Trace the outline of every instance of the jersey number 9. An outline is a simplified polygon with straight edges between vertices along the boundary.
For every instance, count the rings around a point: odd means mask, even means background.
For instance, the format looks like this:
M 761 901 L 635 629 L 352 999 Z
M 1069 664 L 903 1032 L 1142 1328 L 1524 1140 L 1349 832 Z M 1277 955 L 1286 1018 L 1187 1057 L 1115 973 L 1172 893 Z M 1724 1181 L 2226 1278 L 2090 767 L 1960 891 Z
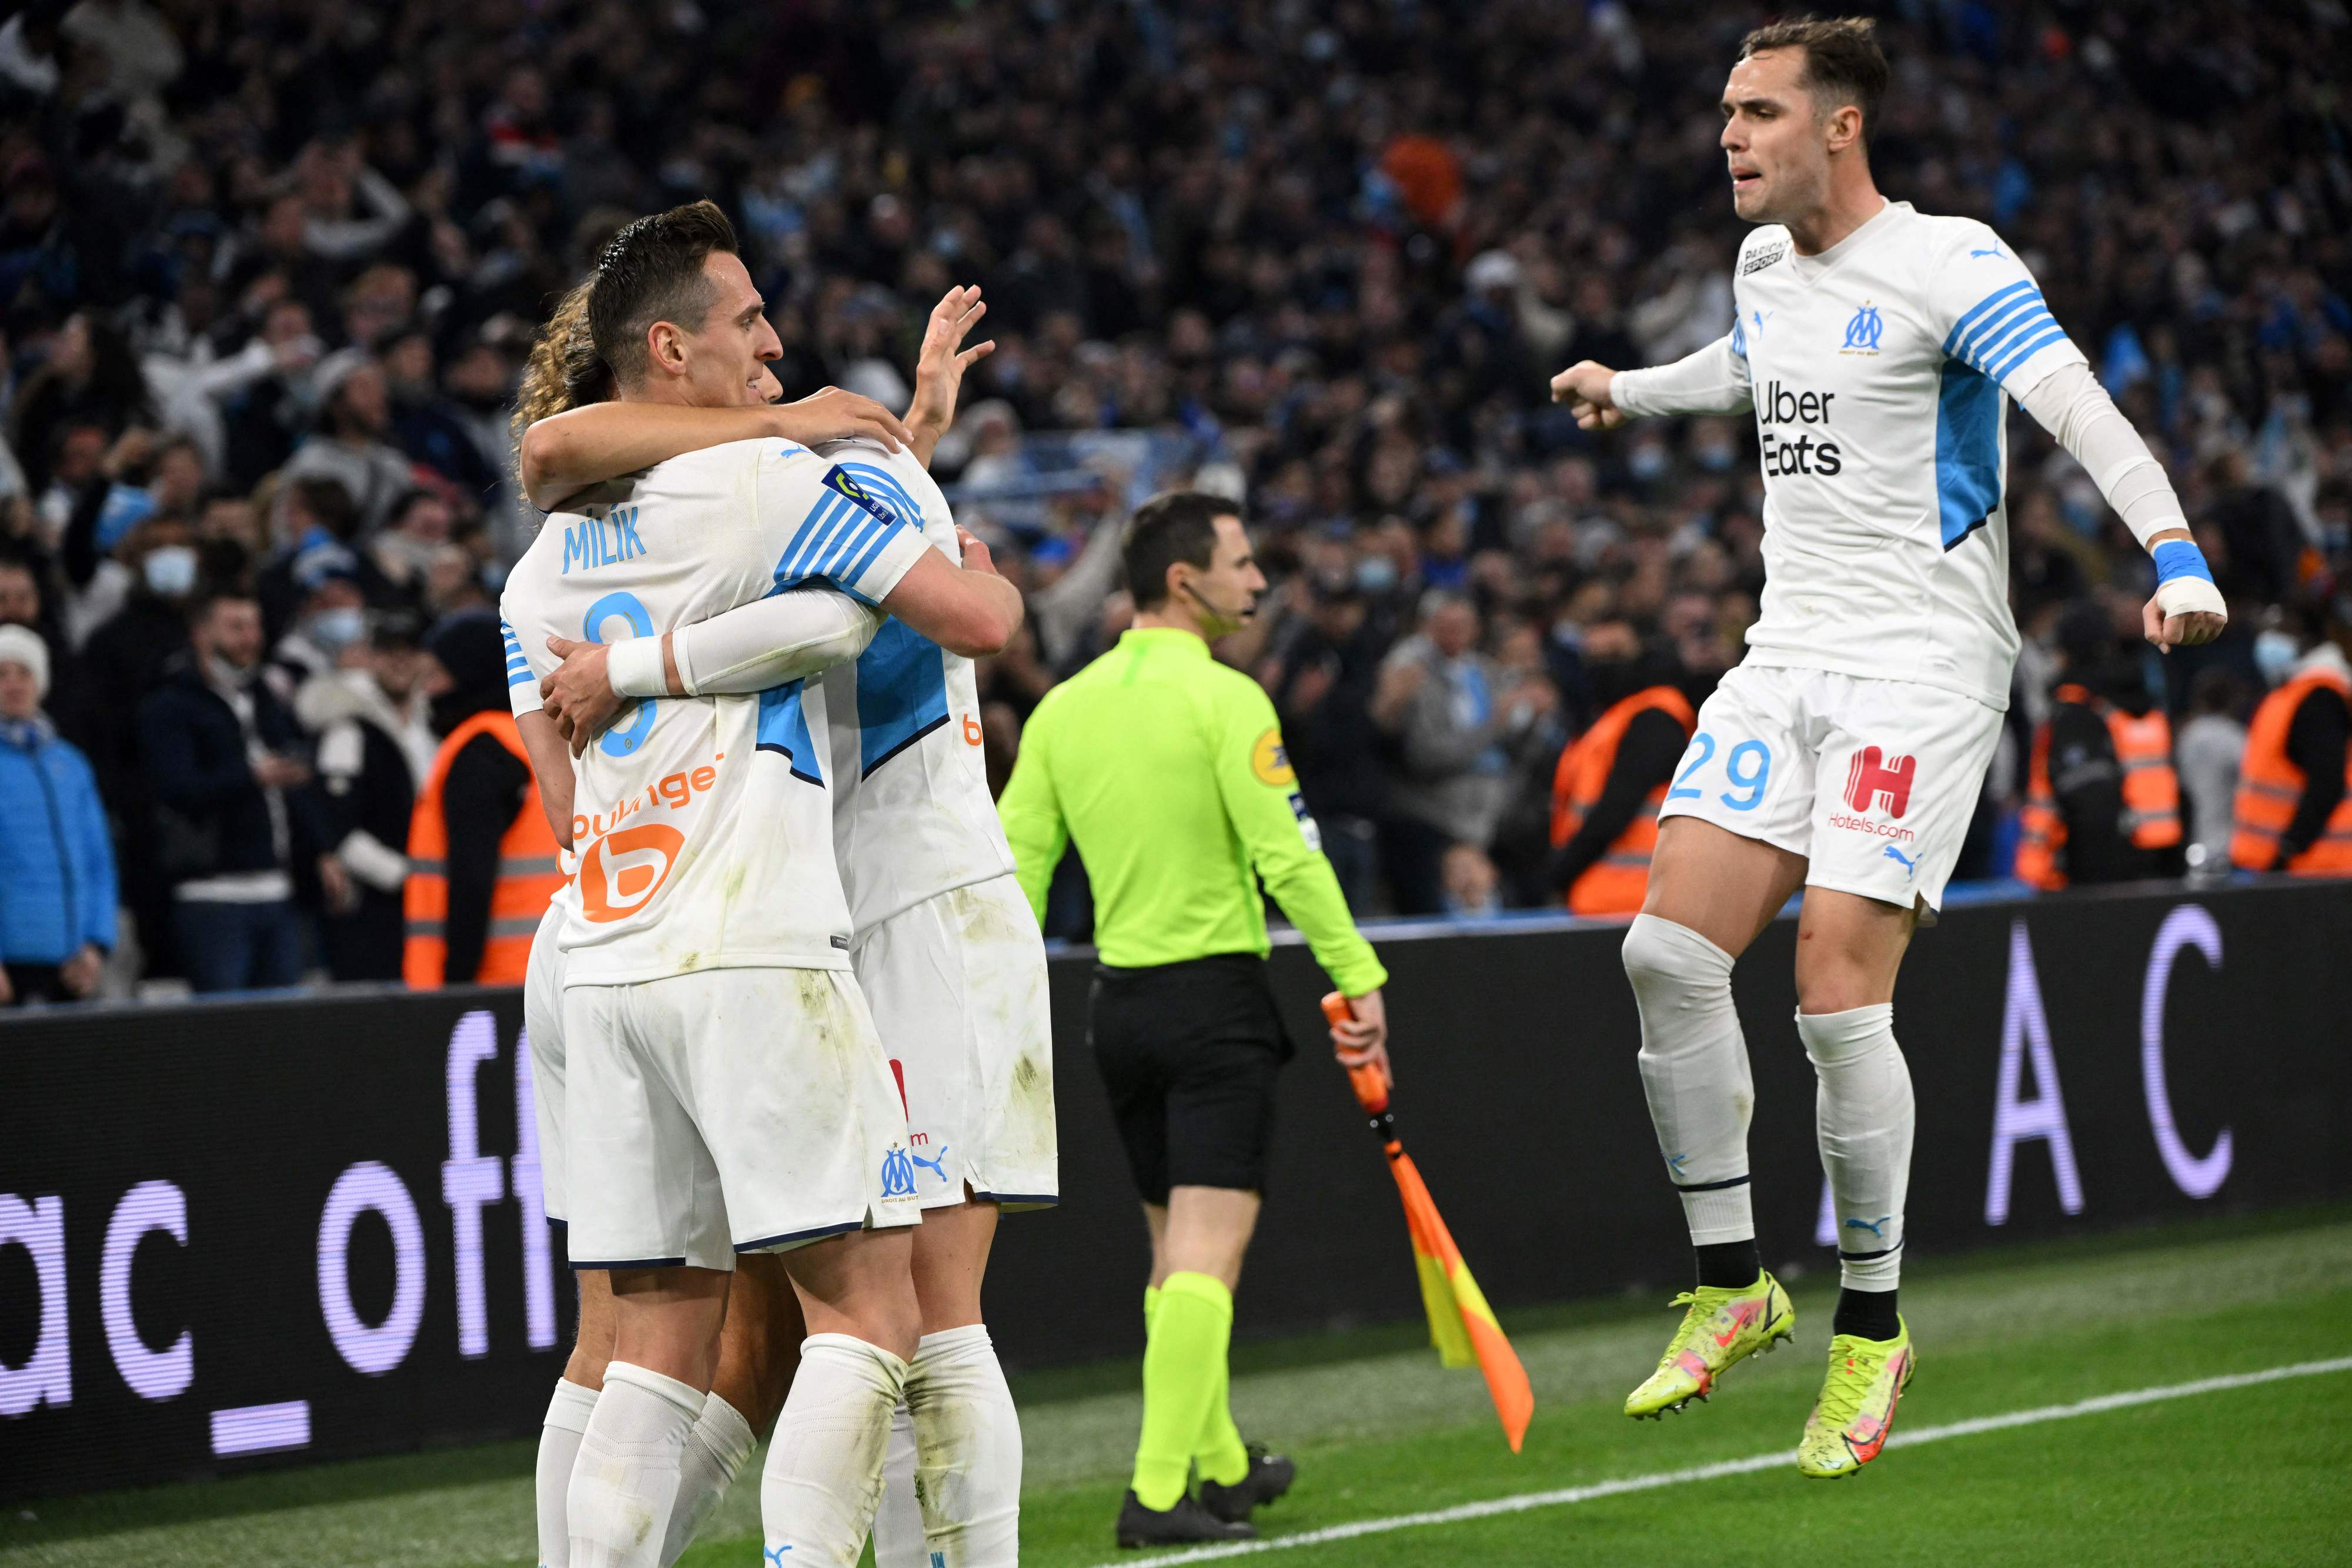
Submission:
M 615 616 L 626 619 L 632 636 L 646 637 L 654 634 L 649 614 L 635 594 L 617 591 L 596 601 L 588 610 L 583 620 L 583 639 L 591 642 L 609 641 L 603 634 L 604 622 Z M 656 721 L 656 703 L 651 699 L 638 699 L 634 716 L 626 726 L 611 728 L 600 737 L 597 744 L 606 755 L 625 758 L 643 747 Z

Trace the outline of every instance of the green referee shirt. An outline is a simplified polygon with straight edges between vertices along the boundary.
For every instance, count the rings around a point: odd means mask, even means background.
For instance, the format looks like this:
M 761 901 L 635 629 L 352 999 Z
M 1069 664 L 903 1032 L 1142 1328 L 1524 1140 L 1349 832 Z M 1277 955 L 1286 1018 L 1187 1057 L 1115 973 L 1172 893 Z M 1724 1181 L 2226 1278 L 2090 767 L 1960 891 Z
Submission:
M 1202 638 L 1179 629 L 1131 628 L 1116 646 L 1045 695 L 1024 729 L 1017 764 L 998 806 L 1024 891 L 1042 922 L 1049 881 L 1067 842 L 1075 839 L 1095 894 L 1097 946 L 1102 963 L 1121 968 L 1157 966 L 1225 953 L 1270 951 L 1257 880 L 1262 880 L 1341 992 L 1355 997 L 1385 984 L 1386 972 L 1354 925 L 1290 768 L 1270 698 L 1251 677 L 1214 662 Z

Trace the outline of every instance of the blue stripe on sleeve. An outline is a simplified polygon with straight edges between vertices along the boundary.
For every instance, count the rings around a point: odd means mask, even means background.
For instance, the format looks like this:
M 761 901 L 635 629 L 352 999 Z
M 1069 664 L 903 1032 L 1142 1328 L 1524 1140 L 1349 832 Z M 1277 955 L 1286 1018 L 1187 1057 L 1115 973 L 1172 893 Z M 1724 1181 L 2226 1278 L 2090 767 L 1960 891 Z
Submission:
M 811 574 L 809 564 L 828 536 L 840 527 L 846 503 L 830 493 L 814 507 L 777 566 L 775 580 L 779 586 L 789 586 Z
M 2055 322 L 2037 296 L 2027 307 L 2007 313 L 1998 325 L 1986 327 L 1963 344 L 1961 357 L 1979 369 L 1986 369 L 2022 336 L 2032 336 Z
M 2019 345 L 1988 371 L 1995 381 L 2004 381 L 2008 375 L 2043 349 L 2067 340 L 2064 332 L 2053 319 L 2047 328 Z
M 1744 360 L 1748 357 L 1747 347 L 1745 340 L 1743 325 L 1736 314 L 1731 335 L 1730 348 L 1732 352 Z
M 1989 311 L 2022 293 L 2038 295 L 2038 289 L 2031 280 L 2020 280 L 1988 296 L 1958 319 L 1943 345 L 1945 353 L 1951 354 L 1962 336 Z
M 860 580 L 887 547 L 901 531 L 900 526 L 894 526 L 884 528 L 873 536 L 858 556 L 834 575 L 838 581 L 852 582 Z

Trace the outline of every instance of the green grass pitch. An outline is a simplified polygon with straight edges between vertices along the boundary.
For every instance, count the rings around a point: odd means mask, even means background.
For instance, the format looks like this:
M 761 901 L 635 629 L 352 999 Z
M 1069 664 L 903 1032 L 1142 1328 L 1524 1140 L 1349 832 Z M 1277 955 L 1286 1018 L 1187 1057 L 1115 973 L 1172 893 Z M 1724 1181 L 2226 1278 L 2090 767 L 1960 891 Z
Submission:
M 1806 1482 L 1788 1465 L 1473 1520 L 1404 1528 L 1268 1553 L 1286 1568 L 1475 1563 L 1799 1564 L 1832 1554 L 1872 1564 L 2339 1564 L 2352 1562 L 2352 1369 L 2302 1376 L 1901 1447 L 1906 1431 L 2352 1354 L 2352 1212 L 2336 1208 L 2258 1221 L 2228 1221 L 1915 1267 L 1904 1296 L 1922 1362 L 1887 1454 L 1852 1481 Z M 1504 1315 L 1538 1391 L 1538 1412 L 1521 1456 L 1507 1453 L 1475 1374 L 1444 1372 L 1407 1329 L 1383 1329 L 1240 1347 L 1233 1390 L 1239 1424 L 1298 1458 L 1297 1490 L 1258 1517 L 1268 1538 L 1792 1450 L 1825 1354 L 1831 1281 L 1798 1281 L 1798 1345 L 1730 1373 L 1713 1403 L 1660 1425 L 1625 1420 L 1618 1403 L 1651 1364 L 1675 1320 L 1660 1301 L 1591 1302 Z M 52 1501 L 0 1515 L 0 1564 L 16 1568 L 146 1567 L 525 1568 L 533 1562 L 530 1443 L 516 1443 Z M 1085 1568 L 1119 1559 L 1109 1534 L 1138 1418 L 1133 1362 L 1016 1378 L 1027 1439 L 1023 1561 L 1040 1568 Z M 740 1482 L 685 1568 L 758 1568 L 756 1471 Z

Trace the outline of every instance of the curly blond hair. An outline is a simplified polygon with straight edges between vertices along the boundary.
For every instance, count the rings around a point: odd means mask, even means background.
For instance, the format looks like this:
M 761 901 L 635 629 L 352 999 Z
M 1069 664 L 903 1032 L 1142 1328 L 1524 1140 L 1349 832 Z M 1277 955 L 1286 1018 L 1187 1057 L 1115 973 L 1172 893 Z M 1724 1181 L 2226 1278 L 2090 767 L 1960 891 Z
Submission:
M 523 433 L 536 422 L 570 409 L 608 400 L 614 393 L 614 379 L 609 366 L 596 351 L 587 319 L 596 278 L 593 275 L 565 293 L 532 346 L 524 369 L 510 428 L 518 448 Z

